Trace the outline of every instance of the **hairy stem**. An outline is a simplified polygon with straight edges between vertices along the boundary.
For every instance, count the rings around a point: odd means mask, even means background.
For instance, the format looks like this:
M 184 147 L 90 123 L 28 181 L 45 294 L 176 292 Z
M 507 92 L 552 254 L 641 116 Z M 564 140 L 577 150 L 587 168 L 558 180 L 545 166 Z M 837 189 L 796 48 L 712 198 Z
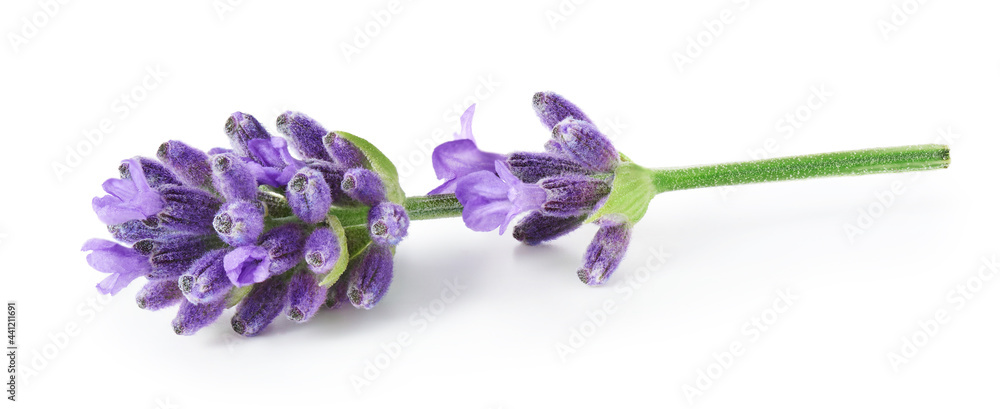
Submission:
M 462 210 L 462 206 L 459 202 L 454 194 L 441 194 L 437 195 L 407 197 L 404 206 L 411 220 L 421 220 L 455 217 L 461 216 Z

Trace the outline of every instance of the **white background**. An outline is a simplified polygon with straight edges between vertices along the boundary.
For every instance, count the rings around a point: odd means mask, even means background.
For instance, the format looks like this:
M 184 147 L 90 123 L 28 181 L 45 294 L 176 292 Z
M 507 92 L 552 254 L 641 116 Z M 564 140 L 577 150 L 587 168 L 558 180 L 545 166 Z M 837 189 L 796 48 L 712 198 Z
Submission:
M 3 300 L 18 301 L 21 381 L 18 395 L 20 407 L 197 408 L 219 407 L 394 407 L 417 404 L 459 408 L 750 406 L 803 407 L 996 407 L 1000 357 L 1000 282 L 975 278 L 998 251 L 997 164 L 1000 100 L 999 3 L 986 1 L 720 1 L 678 2 L 600 1 L 402 1 L 384 22 L 388 1 L 279 2 L 219 0 L 151 5 L 139 2 L 2 2 L 0 28 L 4 35 L 0 78 L 5 194 L 0 222 Z M 90 200 L 124 157 L 154 154 L 159 142 L 178 138 L 203 149 L 227 144 L 222 125 L 233 110 L 253 113 L 273 130 L 274 117 L 287 108 L 306 112 L 331 129 L 347 130 L 376 142 L 401 169 L 408 194 L 422 194 L 436 185 L 428 154 L 440 132 L 449 138 L 466 103 L 479 101 L 473 128 L 482 148 L 493 151 L 538 150 L 548 135 L 530 110 L 531 95 L 541 89 L 559 92 L 578 104 L 613 137 L 619 149 L 646 166 L 676 166 L 751 159 L 751 152 L 769 148 L 771 157 L 930 142 L 949 133 L 954 166 L 943 171 L 792 182 L 668 193 L 656 199 L 634 233 L 629 255 L 606 286 L 588 289 L 574 274 L 595 227 L 589 225 L 549 245 L 528 249 L 507 236 L 468 231 L 458 219 L 414 222 L 396 255 L 396 278 L 387 296 L 373 311 L 327 311 L 305 325 L 280 319 L 259 338 L 240 339 L 229 329 L 229 314 L 191 338 L 171 332 L 172 310 L 149 313 L 134 306 L 139 281 L 108 302 L 93 287 L 104 275 L 89 268 L 79 247 L 88 238 L 109 236 L 91 212 Z M 382 349 L 405 333 L 410 341 L 388 364 Z M 772 309 L 780 289 L 797 297 L 790 308 Z M 450 304 L 440 295 L 452 279 L 464 287 Z M 874 213 L 860 235 L 848 236 L 844 227 Z M 757 338 L 746 324 L 755 318 L 773 321 Z M 440 306 L 432 323 L 412 316 L 422 308 Z M 941 310 L 948 320 L 926 332 L 920 328 Z M 953 292 L 970 285 L 980 290 L 960 304 Z M 88 142 L 83 132 L 102 124 L 110 131 Z M 744 347 L 731 361 L 723 355 L 734 341 Z M 806 119 L 788 133 L 787 114 Z M 894 366 L 889 354 L 905 354 L 908 361 Z M 922 344 L 915 351 L 904 348 L 904 337 Z M 663 264 L 651 255 L 661 251 L 672 254 Z M 374 38 L 355 38 L 367 25 Z M 814 88 L 830 95 L 809 101 Z M 359 50 L 345 58 L 345 44 Z M 358 391 L 351 379 L 369 382 Z M 596 314 L 608 302 L 614 312 Z

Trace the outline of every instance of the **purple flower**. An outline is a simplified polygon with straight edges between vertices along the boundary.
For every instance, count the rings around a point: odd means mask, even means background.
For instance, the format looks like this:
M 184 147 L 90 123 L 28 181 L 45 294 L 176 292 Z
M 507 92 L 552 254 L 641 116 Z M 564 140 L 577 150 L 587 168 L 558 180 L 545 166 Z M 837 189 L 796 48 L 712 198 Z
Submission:
M 553 216 L 566 217 L 585 215 L 594 210 L 595 205 L 607 196 L 611 190 L 611 184 L 603 180 L 581 175 L 568 175 L 545 178 L 537 184 L 547 191 L 548 198 L 542 206 L 543 213 Z
M 370 170 L 363 168 L 354 168 L 349 170 L 345 173 L 341 184 L 341 188 L 347 195 L 356 200 L 369 206 L 372 206 L 384 200 L 386 190 L 384 184 L 378 174 Z
M 512 235 L 515 239 L 529 245 L 535 245 L 555 239 L 572 231 L 581 226 L 588 215 L 569 217 L 561 217 L 545 215 L 540 211 L 534 211 L 525 216 L 514 228 Z
M 466 226 L 475 231 L 490 231 L 499 227 L 499 231 L 502 235 L 508 224 L 520 213 L 540 209 L 547 198 L 545 190 L 537 185 L 524 183 L 514 176 L 505 162 L 498 160 L 495 164 L 496 175 L 490 171 L 479 171 L 460 178 L 456 187 L 456 197 L 463 206 L 462 216 Z
M 177 314 L 172 323 L 174 332 L 179 335 L 192 335 L 202 328 L 214 322 L 222 313 L 225 309 L 226 305 L 225 298 L 213 302 L 194 304 L 187 300 L 182 300 Z
M 607 172 L 613 171 L 618 164 L 619 156 L 611 141 L 591 122 L 568 118 L 557 124 L 553 131 L 553 135 L 567 155 L 589 169 L 596 171 Z
M 212 172 L 208 155 L 204 152 L 179 141 L 171 140 L 160 145 L 157 151 L 157 157 L 165 164 L 172 169 L 181 181 L 187 184 L 198 187 L 210 185 Z
M 213 227 L 223 241 L 232 246 L 242 246 L 256 243 L 264 229 L 264 216 L 262 207 L 258 204 L 244 201 L 226 203 L 213 219 Z
M 151 311 L 154 311 L 172 306 L 177 304 L 184 298 L 176 280 L 170 279 L 152 280 L 147 282 L 137 294 L 136 301 L 139 308 Z
M 406 236 L 409 224 L 409 218 L 403 206 L 390 202 L 382 202 L 368 210 L 368 220 L 369 236 L 375 244 L 382 246 L 396 246 Z
M 302 257 L 303 246 L 305 240 L 303 228 L 296 224 L 286 224 L 271 229 L 261 237 L 261 243 L 257 246 L 246 246 L 235 248 L 224 257 L 224 267 L 231 282 L 238 287 L 261 282 L 272 276 L 280 274 L 288 270 L 297 264 Z
M 209 234 L 213 233 L 212 222 L 222 203 L 215 195 L 194 187 L 170 185 L 165 185 L 156 189 L 160 194 L 165 202 L 164 208 L 157 216 L 156 225 L 167 230 L 197 234 Z
M 273 321 L 285 306 L 287 299 L 288 283 L 281 277 L 274 277 L 254 286 L 240 304 L 231 320 L 231 325 L 235 332 L 245 336 L 255 336 Z
M 183 183 L 163 164 L 154 159 L 136 156 L 133 160 L 137 160 L 140 165 L 140 170 L 144 175 L 146 181 L 150 187 L 155 188 L 162 185 L 170 184 L 179 185 Z M 126 161 L 119 165 L 119 171 L 121 179 L 131 179 L 131 174 L 129 161 Z
M 251 201 L 256 198 L 257 188 L 257 179 L 250 169 L 243 160 L 230 153 L 216 155 L 212 159 L 212 168 L 214 183 L 215 187 L 224 198 L 230 201 L 235 201 L 240 200 L 247 201 Z
M 567 118 L 571 118 L 592 123 L 592 121 L 585 115 L 581 109 L 560 95 L 552 92 L 539 92 L 533 95 L 532 105 L 537 115 L 543 124 L 547 129 L 551 130 L 560 122 Z
M 239 156 L 249 158 L 253 160 L 258 160 L 254 152 L 249 149 L 249 142 L 256 140 L 269 140 L 271 136 L 261 123 L 251 115 L 240 112 L 234 112 L 228 119 L 225 125 L 225 131 L 230 140 L 234 152 Z
M 134 244 L 132 248 L 141 254 L 149 256 L 149 262 L 152 266 L 152 270 L 146 276 L 152 279 L 164 279 L 171 278 L 175 279 L 185 272 L 190 266 L 208 250 L 205 242 L 202 237 L 190 235 L 175 235 L 153 240 L 143 240 Z
M 128 165 L 129 173 L 131 177 L 127 179 L 109 179 L 101 186 L 109 195 L 93 199 L 92 206 L 100 221 L 106 224 L 118 224 L 133 220 L 145 219 L 155 215 L 164 207 L 164 201 L 160 194 L 150 187 L 142 167 L 137 159 L 129 159 L 122 162 Z
M 214 301 L 225 296 L 233 286 L 227 276 L 223 261 L 226 249 L 218 249 L 210 251 L 194 262 L 189 270 L 178 279 L 176 283 L 187 300 L 193 303 L 202 303 Z
M 594 286 L 603 284 L 611 275 L 624 257 L 630 240 L 631 232 L 631 225 L 625 220 L 612 217 L 605 217 L 597 222 L 601 226 L 588 247 L 584 257 L 583 267 L 578 272 L 578 277 L 586 284 Z
M 92 251 L 87 256 L 87 263 L 96 270 L 110 275 L 97 285 L 98 290 L 104 294 L 116 294 L 137 278 L 148 274 L 152 269 L 149 258 L 132 249 L 107 240 L 99 239 L 90 239 L 83 246 L 81 251 Z
M 586 174 L 590 172 L 577 162 L 562 155 L 547 153 L 521 152 L 516 152 L 509 155 L 506 161 L 514 175 L 524 182 L 529 183 L 533 183 L 547 177 L 571 174 Z
M 108 225 L 108 230 L 117 241 L 128 244 L 132 244 L 141 240 L 158 238 L 167 233 L 159 227 L 159 220 L 154 217 L 146 220 L 131 220 L 120 224 Z
M 302 271 L 292 276 L 288 285 L 288 306 L 287 315 L 290 320 L 300 323 L 306 322 L 316 314 L 326 298 L 326 289 L 319 285 L 319 276 L 305 271 Z
M 393 261 L 390 248 L 374 245 L 369 245 L 360 258 L 352 267 L 349 272 L 349 280 L 347 295 L 350 301 L 356 308 L 369 309 L 373 308 L 385 294 L 392 280 Z
M 369 168 L 369 162 L 361 150 L 350 141 L 342 137 L 336 132 L 329 132 L 323 139 L 324 146 L 327 152 L 337 166 L 347 169 L 360 167 L 365 168 Z
M 308 166 L 299 170 L 290 180 L 286 189 L 286 196 L 294 214 L 304 222 L 312 224 L 321 222 L 325 219 L 332 203 L 330 187 L 322 173 Z
M 260 282 L 265 280 L 271 276 L 270 269 L 270 260 L 267 259 L 268 251 L 262 247 L 258 246 L 245 246 L 234 249 L 224 256 L 224 267 L 228 277 L 233 284 L 239 287 Z
M 248 149 L 255 158 L 247 162 L 247 166 L 257 179 L 258 183 L 280 188 L 284 187 L 295 173 L 306 164 L 292 156 L 289 151 L 287 142 L 284 138 L 273 137 L 269 139 L 256 139 L 248 142 Z
M 461 131 L 455 134 L 455 140 L 437 145 L 432 154 L 432 163 L 438 179 L 447 179 L 442 185 L 432 190 L 429 194 L 455 193 L 459 177 L 480 171 L 494 171 L 494 161 L 505 159 L 503 155 L 479 150 L 475 142 L 471 127 L 476 104 L 472 104 L 461 117 Z
M 313 273 L 320 274 L 324 274 L 330 272 L 336 264 L 339 258 L 341 251 L 341 246 L 346 246 L 346 243 L 340 243 L 334 232 L 330 229 L 321 227 L 314 230 L 307 239 L 304 249 L 304 254 L 305 260 L 309 268 Z
M 304 114 L 292 111 L 286 111 L 277 118 L 277 124 L 278 130 L 290 140 L 298 152 L 304 157 L 329 161 L 332 159 L 323 144 L 323 137 L 327 135 L 327 131 L 318 122 Z

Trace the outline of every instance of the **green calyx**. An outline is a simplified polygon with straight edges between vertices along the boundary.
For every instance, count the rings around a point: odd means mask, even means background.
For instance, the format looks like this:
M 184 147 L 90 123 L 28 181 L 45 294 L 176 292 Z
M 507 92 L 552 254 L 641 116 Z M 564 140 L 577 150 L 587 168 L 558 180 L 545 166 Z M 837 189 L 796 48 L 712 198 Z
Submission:
M 650 203 L 657 193 L 652 177 L 652 171 L 636 164 L 623 154 L 620 154 L 621 162 L 614 171 L 611 191 L 603 204 L 586 219 L 585 223 L 593 222 L 605 216 L 619 215 L 625 218 L 629 223 L 634 224 L 644 216 Z
M 405 200 L 405 194 L 400 185 L 397 169 L 391 161 L 376 147 L 365 139 L 349 133 L 340 131 L 336 131 L 337 135 L 345 139 L 355 145 L 365 156 L 371 166 L 371 170 L 378 174 L 385 185 L 386 191 L 386 196 L 389 201 L 402 205 Z

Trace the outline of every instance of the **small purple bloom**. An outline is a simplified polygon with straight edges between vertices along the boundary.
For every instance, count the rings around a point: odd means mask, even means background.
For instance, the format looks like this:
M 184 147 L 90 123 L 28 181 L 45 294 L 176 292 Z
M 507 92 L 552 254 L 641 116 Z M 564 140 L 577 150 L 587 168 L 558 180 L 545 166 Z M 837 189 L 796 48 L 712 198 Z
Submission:
M 261 238 L 261 243 L 257 246 L 246 246 L 235 248 L 224 257 L 224 265 L 227 275 L 232 283 L 238 287 L 261 282 L 272 276 L 283 273 L 297 264 L 302 258 L 303 247 L 305 239 L 303 227 L 296 224 L 286 224 L 274 228 L 265 233 Z
M 175 282 L 187 300 L 193 303 L 202 303 L 214 301 L 225 296 L 233 286 L 227 276 L 223 261 L 226 251 L 225 249 L 217 249 L 208 252 L 193 263 L 190 269 Z
M 589 285 L 595 286 L 605 283 L 618 266 L 625 254 L 630 240 L 631 232 L 631 225 L 625 220 L 612 217 L 606 217 L 597 222 L 601 226 L 588 247 L 584 257 L 583 266 L 578 272 L 579 279 Z
M 305 164 L 291 156 L 287 142 L 284 138 L 275 137 L 268 139 L 258 139 L 248 142 L 248 149 L 256 159 L 246 162 L 259 183 L 281 188 L 285 186 L 294 174 Z
M 544 178 L 554 176 L 573 174 L 586 174 L 590 172 L 575 161 L 560 155 L 548 153 L 520 152 L 515 152 L 507 156 L 506 162 L 511 169 L 511 171 L 517 178 L 526 183 L 534 183 Z
M 346 246 L 346 243 L 340 243 L 334 232 L 328 228 L 322 227 L 314 230 L 307 239 L 304 249 L 304 256 L 307 264 L 312 272 L 318 274 L 324 274 L 330 272 L 338 261 L 341 251 L 342 246 Z
M 357 308 L 370 309 L 374 307 L 385 294 L 392 280 L 393 261 L 390 248 L 370 244 L 361 256 L 360 260 L 349 270 L 349 284 L 347 295 L 352 305 Z
M 322 222 L 326 217 L 332 203 L 332 198 L 329 185 L 321 172 L 311 168 L 306 167 L 299 170 L 290 180 L 286 189 L 286 196 L 294 214 L 303 221 L 310 224 Z
M 385 199 L 385 186 L 378 174 L 370 170 L 363 168 L 354 168 L 347 171 L 344 175 L 341 185 L 341 189 L 350 197 L 371 207 Z
M 137 160 L 141 167 L 141 171 L 144 175 L 145 179 L 150 187 L 155 188 L 162 185 L 169 184 L 181 185 L 182 183 L 165 165 L 154 159 L 136 156 L 133 160 Z M 131 174 L 130 167 L 128 161 L 124 161 L 118 168 L 121 179 L 131 179 Z
M 212 222 L 222 203 L 216 196 L 201 189 L 185 186 L 165 185 L 156 189 L 160 194 L 165 202 L 164 208 L 157 216 L 158 226 L 168 230 L 198 234 L 209 234 L 213 233 Z
M 157 151 L 157 157 L 175 173 L 181 181 L 189 185 L 199 187 L 210 185 L 212 173 L 208 155 L 204 152 L 179 141 L 173 140 L 161 144 Z
M 494 161 L 505 159 L 503 155 L 479 150 L 475 142 L 471 127 L 476 104 L 472 104 L 461 117 L 461 127 L 460 132 L 455 134 L 455 140 L 443 143 L 437 146 L 432 153 L 432 164 L 438 179 L 447 179 L 443 184 L 427 194 L 433 194 L 454 193 L 459 179 L 463 176 L 479 171 L 494 171 Z
M 570 232 L 581 226 L 588 215 L 569 217 L 559 217 L 546 215 L 539 211 L 533 211 L 519 221 L 513 230 L 512 236 L 517 240 L 529 245 L 536 245 L 546 241 L 552 240 Z
M 137 159 L 129 159 L 122 162 L 128 165 L 130 179 L 109 179 L 101 186 L 109 195 L 93 199 L 92 206 L 100 221 L 106 224 L 117 224 L 132 220 L 145 219 L 158 213 L 164 206 L 164 201 L 158 192 L 150 187 L 142 167 Z
M 585 115 L 581 109 L 560 95 L 552 92 L 539 92 L 533 95 L 532 105 L 535 111 L 540 120 L 547 129 L 551 130 L 560 122 L 567 118 L 571 118 L 592 123 L 592 121 Z
M 147 282 L 137 294 L 136 301 L 139 308 L 151 311 L 155 311 L 175 305 L 184 298 L 176 280 L 168 279 L 163 280 L 152 280 Z
M 137 278 L 148 274 L 152 269 L 149 258 L 132 249 L 107 240 L 99 239 L 90 239 L 83 246 L 81 251 L 92 251 L 87 256 L 87 261 L 90 266 L 100 272 L 111 274 L 97 285 L 98 290 L 104 294 L 116 294 Z
M 495 164 L 496 175 L 490 171 L 480 171 L 460 178 L 456 188 L 456 197 L 463 206 L 462 216 L 466 226 L 475 231 L 490 231 L 499 227 L 499 231 L 502 235 L 510 222 L 520 213 L 540 209 L 547 198 L 545 190 L 537 185 L 523 183 L 512 174 L 505 162 L 497 160 Z
M 326 299 L 326 289 L 319 285 L 319 276 L 305 271 L 302 271 L 292 276 L 288 285 L 288 306 L 287 315 L 290 320 L 300 323 L 304 323 L 314 316 Z
M 619 156 L 611 141 L 592 123 L 575 119 L 567 119 L 557 124 L 553 131 L 553 136 L 560 144 L 567 155 L 589 169 L 604 172 L 613 171 L 618 164 Z
M 370 237 L 375 244 L 382 246 L 396 246 L 406 236 L 409 223 L 409 218 L 405 210 L 401 205 L 390 202 L 381 202 L 370 209 L 368 215 L 368 225 Z
M 238 200 L 249 201 L 256 199 L 257 187 L 257 179 L 245 162 L 231 153 L 214 156 L 211 161 L 214 185 L 220 194 L 229 201 L 236 201 Z
M 232 246 L 241 246 L 254 244 L 263 232 L 264 226 L 264 216 L 261 204 L 242 201 L 226 203 L 215 216 L 213 222 L 213 227 L 223 241 Z
M 239 287 L 256 283 L 263 281 L 271 276 L 270 269 L 270 261 L 267 257 L 267 250 L 259 246 L 242 246 L 234 249 L 224 256 L 224 267 L 228 277 L 233 284 Z
M 249 158 L 253 160 L 258 160 L 255 154 L 248 148 L 248 144 L 252 141 L 261 139 L 266 140 L 271 138 L 271 136 L 261 123 L 251 115 L 240 112 L 234 112 L 228 119 L 225 125 L 225 131 L 230 140 L 234 152 L 239 156 Z
M 299 153 L 304 157 L 329 161 L 332 159 L 323 144 L 323 137 L 327 135 L 327 131 L 318 122 L 304 114 L 292 111 L 286 111 L 277 118 L 277 124 L 278 130 L 288 138 Z
M 288 285 L 283 277 L 274 277 L 254 286 L 240 304 L 231 320 L 231 325 L 235 332 L 248 337 L 256 335 L 270 324 L 280 313 L 286 304 Z
M 361 150 L 350 141 L 342 137 L 335 132 L 331 132 L 323 137 L 323 143 L 327 153 L 329 154 L 335 164 L 340 167 L 347 169 L 360 167 L 369 168 L 368 160 Z
M 569 175 L 565 176 L 558 176 L 542 179 L 538 184 L 547 191 L 548 198 L 542 206 L 543 213 L 553 216 L 562 217 L 568 217 L 589 214 L 598 202 L 605 198 L 611 192 L 611 184 L 603 180 L 580 175 Z
M 179 335 L 192 335 L 201 329 L 218 319 L 225 309 L 226 305 L 225 298 L 212 302 L 197 304 L 192 303 L 186 299 L 182 300 L 177 314 L 172 323 L 174 332 Z

